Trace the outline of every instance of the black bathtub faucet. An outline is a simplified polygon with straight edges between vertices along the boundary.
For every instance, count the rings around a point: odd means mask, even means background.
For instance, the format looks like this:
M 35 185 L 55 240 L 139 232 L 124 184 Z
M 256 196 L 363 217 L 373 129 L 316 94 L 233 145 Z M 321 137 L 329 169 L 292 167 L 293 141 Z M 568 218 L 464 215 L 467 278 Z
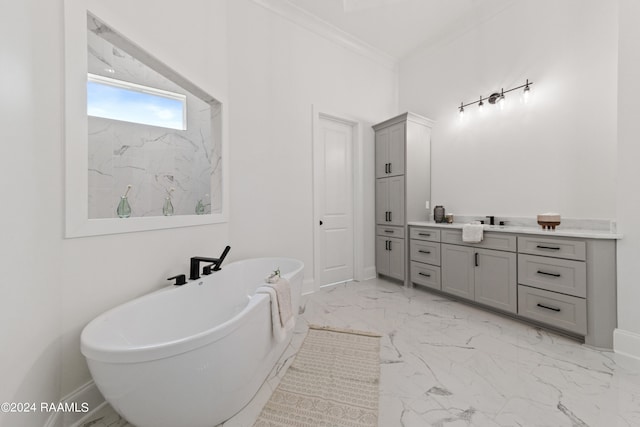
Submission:
M 196 280 L 200 278 L 200 267 L 199 269 L 200 262 L 213 263 L 210 265 L 205 266 L 203 270 L 203 274 L 207 275 L 214 271 L 218 271 L 221 269 L 221 265 L 230 250 L 230 246 L 226 246 L 219 258 L 199 257 L 192 257 L 190 260 L 190 273 L 189 280 Z

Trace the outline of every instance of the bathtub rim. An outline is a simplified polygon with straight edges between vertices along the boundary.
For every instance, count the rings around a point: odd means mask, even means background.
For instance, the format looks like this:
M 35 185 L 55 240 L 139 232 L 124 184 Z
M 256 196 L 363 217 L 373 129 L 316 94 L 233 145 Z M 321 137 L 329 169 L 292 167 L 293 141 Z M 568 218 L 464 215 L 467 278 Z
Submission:
M 268 295 L 260 293 L 251 295 L 247 295 L 248 301 L 245 307 L 235 315 L 225 321 L 198 333 L 181 338 L 148 345 L 135 345 L 125 348 L 115 348 L 107 346 L 101 346 L 95 342 L 96 338 L 88 335 L 100 333 L 98 323 L 104 321 L 105 317 L 111 316 L 156 294 L 170 292 L 178 292 L 186 286 L 200 286 L 203 278 L 189 282 L 181 287 L 171 285 L 138 297 L 107 310 L 90 321 L 83 329 L 81 335 L 81 353 L 89 360 L 105 363 L 136 363 L 145 362 L 167 358 L 191 351 L 218 341 L 234 331 L 247 321 L 252 311 L 258 309 L 262 302 L 269 299 Z M 238 260 L 227 265 L 248 263 L 252 261 L 274 261 L 279 260 L 293 261 L 298 267 L 281 276 L 289 280 L 296 275 L 301 273 L 305 264 L 300 260 L 288 257 L 261 257 Z M 96 327 L 98 331 L 91 330 Z

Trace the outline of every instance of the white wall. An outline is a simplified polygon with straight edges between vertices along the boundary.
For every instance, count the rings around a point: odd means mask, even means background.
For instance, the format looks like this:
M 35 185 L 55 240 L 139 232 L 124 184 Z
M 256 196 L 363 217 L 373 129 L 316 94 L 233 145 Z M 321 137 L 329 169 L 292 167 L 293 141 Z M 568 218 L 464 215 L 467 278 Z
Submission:
M 261 256 L 270 254 L 297 257 L 305 263 L 306 290 L 310 290 L 310 282 L 313 278 L 313 225 L 312 160 L 312 104 L 359 118 L 365 123 L 365 211 L 368 215 L 364 225 L 366 255 L 364 268 L 374 266 L 374 210 L 373 133 L 369 125 L 390 117 L 396 112 L 396 72 L 372 60 L 356 54 L 248 0 L 229 1 L 229 75 L 231 107 L 231 154 L 232 158 L 231 181 L 231 236 L 240 257 Z
M 181 273 L 188 273 L 188 260 L 193 255 L 216 256 L 229 242 L 228 223 L 155 231 L 63 240 L 63 272 L 62 291 L 63 313 L 63 340 L 62 395 L 69 393 L 91 378 L 79 349 L 80 332 L 89 321 L 102 312 L 132 298 L 167 284 L 166 278 Z M 132 2 L 125 0 L 91 0 L 88 4 L 91 10 L 105 22 L 223 102 L 228 98 L 227 87 L 226 0 L 195 0 L 181 2 L 142 0 Z M 233 249 L 228 258 L 238 258 Z M 54 171 L 59 177 L 64 172 L 60 169 Z
M 595 0 L 545 0 L 536 2 L 516 2 L 499 15 L 437 45 L 423 48 L 400 63 L 400 109 L 413 111 L 436 120 L 432 136 L 432 205 L 443 204 L 448 212 L 456 214 L 510 216 L 534 216 L 541 212 L 557 211 L 565 217 L 615 219 L 616 148 L 617 11 L 610 2 Z M 471 102 L 502 88 L 507 89 L 523 84 L 527 78 L 533 80 L 531 103 L 522 106 L 517 97 L 507 93 L 508 107 L 502 112 L 488 104 L 481 117 L 476 106 L 468 107 L 464 121 L 460 122 L 456 108 L 463 102 Z
M 3 184 L 0 229 L 0 275 L 2 279 L 0 302 L 0 402 L 28 402 L 55 401 L 59 398 L 61 351 L 60 342 L 61 296 L 62 174 L 62 124 L 61 11 L 61 1 L 43 2 L 35 0 L 4 2 L 0 5 L 0 62 L 2 70 L 0 81 L 0 115 L 4 134 L 0 146 L 0 168 Z M 6 414 L 0 412 L 0 425 L 15 427 L 43 425 L 48 414 Z
M 315 104 L 361 118 L 365 125 L 365 175 L 370 178 L 365 195 L 367 252 L 365 266 L 373 267 L 373 154 L 371 124 L 396 113 L 397 74 L 393 70 L 358 55 L 247 0 L 193 0 L 186 2 L 147 0 L 89 0 L 89 7 L 103 20 L 229 106 L 231 195 L 230 223 L 144 232 L 63 240 L 64 207 L 63 63 L 63 0 L 3 2 L 1 20 L 3 77 L 1 106 L 6 125 L 1 157 L 4 182 L 2 276 L 5 284 L 0 302 L 1 365 L 0 401 L 54 402 L 91 379 L 79 346 L 80 332 L 89 320 L 113 306 L 167 284 L 165 278 L 188 270 L 188 258 L 194 255 L 217 255 L 227 243 L 232 246 L 230 260 L 256 255 L 279 254 L 300 257 L 306 264 L 305 277 L 310 280 L 313 271 L 311 137 L 311 105 Z M 0 425 L 14 427 L 42 425 L 49 414 L 30 414 L 11 417 L 0 413 Z
M 617 351 L 640 358 L 640 312 L 637 305 L 640 300 L 640 285 L 638 272 L 636 267 L 640 258 L 640 224 L 638 216 L 640 209 L 640 192 L 637 187 L 640 180 L 640 169 L 637 164 L 640 157 L 640 106 L 638 102 L 640 91 L 640 29 L 637 18 L 640 14 L 640 3 L 634 0 L 619 0 L 619 55 L 618 86 L 618 186 L 617 200 L 618 218 L 618 229 L 625 237 L 617 243 L 618 278 L 618 329 L 615 335 L 614 345 Z

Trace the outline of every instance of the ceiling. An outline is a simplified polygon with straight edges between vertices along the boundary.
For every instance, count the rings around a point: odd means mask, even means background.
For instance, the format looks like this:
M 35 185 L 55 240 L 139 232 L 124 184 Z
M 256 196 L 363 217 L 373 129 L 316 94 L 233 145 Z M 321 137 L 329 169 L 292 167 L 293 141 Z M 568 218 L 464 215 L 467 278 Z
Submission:
M 494 16 L 514 3 L 514 0 L 288 0 L 290 4 L 302 9 L 397 59 L 401 59 L 420 47 L 433 44 L 459 31 L 463 31 Z

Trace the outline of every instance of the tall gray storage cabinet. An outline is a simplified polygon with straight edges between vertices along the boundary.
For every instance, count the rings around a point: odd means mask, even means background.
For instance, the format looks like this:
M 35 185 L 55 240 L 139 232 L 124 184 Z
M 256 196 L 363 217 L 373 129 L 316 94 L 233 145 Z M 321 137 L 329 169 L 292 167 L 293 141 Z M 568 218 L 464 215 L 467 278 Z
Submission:
M 405 281 L 408 271 L 407 242 L 408 236 L 407 221 L 428 221 L 429 210 L 425 207 L 430 198 L 431 172 L 430 173 L 431 153 L 430 137 L 433 121 L 424 117 L 408 112 L 373 126 L 375 133 L 375 165 L 376 187 L 375 193 L 376 247 L 376 269 L 378 274 Z

